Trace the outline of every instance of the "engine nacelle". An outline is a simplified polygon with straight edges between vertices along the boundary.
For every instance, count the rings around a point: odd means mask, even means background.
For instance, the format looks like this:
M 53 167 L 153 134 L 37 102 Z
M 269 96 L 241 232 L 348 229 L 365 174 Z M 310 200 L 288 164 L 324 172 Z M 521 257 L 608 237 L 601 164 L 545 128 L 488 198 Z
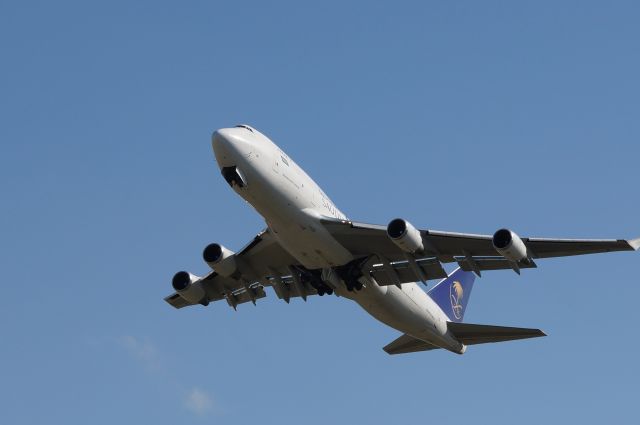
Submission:
M 234 252 L 217 243 L 211 243 L 203 250 L 203 259 L 209 266 L 219 274 L 226 277 L 233 275 L 237 269 Z
M 404 251 L 412 254 L 418 251 L 423 251 L 424 249 L 421 235 L 419 230 L 415 228 L 412 224 L 401 218 L 396 218 L 389 223 L 387 227 L 387 233 L 390 239 L 399 247 Z
M 182 298 L 191 303 L 199 303 L 204 299 L 206 294 L 201 283 L 201 278 L 185 271 L 179 271 L 174 276 L 172 280 L 172 285 L 174 289 Z
M 493 234 L 492 241 L 493 245 L 497 252 L 508 260 L 516 263 L 528 258 L 526 246 L 519 236 L 514 232 L 508 229 L 500 229 Z

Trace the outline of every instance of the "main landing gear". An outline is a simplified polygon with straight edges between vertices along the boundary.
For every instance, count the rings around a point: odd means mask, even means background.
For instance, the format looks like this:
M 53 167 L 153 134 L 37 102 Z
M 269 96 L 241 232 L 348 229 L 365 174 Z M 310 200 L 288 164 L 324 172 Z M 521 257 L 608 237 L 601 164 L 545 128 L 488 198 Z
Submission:
M 350 292 L 358 291 L 363 289 L 363 285 L 359 279 L 363 276 L 362 269 L 368 258 L 364 257 L 366 258 L 356 259 L 345 265 L 335 269 L 337 273 L 340 277 L 345 283 L 347 290 Z
M 331 295 L 334 293 L 334 288 L 336 288 L 344 282 L 347 291 L 353 292 L 362 290 L 364 286 L 360 279 L 363 275 L 362 268 L 368 259 L 366 258 L 357 259 L 349 263 L 342 266 L 324 270 L 325 275 L 321 269 L 311 270 L 298 266 L 296 268 L 299 272 L 300 279 L 314 288 L 320 296 Z
M 348 291 L 352 292 L 361 290 L 362 288 L 363 290 L 363 284 L 360 282 L 356 280 L 357 281 L 345 281 L 346 286 Z
M 322 296 L 326 294 L 328 295 L 332 295 L 334 293 L 333 289 L 325 285 L 322 287 L 316 288 L 317 292 L 319 296 Z
M 317 292 L 319 296 L 330 295 L 334 294 L 334 290 L 323 281 L 321 277 L 321 271 L 316 270 L 312 270 L 303 269 L 301 272 L 301 278 L 305 283 L 309 283 Z

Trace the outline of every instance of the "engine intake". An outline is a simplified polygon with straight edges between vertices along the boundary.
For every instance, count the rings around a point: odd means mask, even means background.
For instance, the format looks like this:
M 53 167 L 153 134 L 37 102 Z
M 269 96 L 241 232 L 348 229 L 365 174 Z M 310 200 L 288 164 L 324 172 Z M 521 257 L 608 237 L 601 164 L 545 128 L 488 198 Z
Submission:
M 185 271 L 179 271 L 174 276 L 172 280 L 172 285 L 174 289 L 182 298 L 191 303 L 199 303 L 204 299 L 206 294 L 201 283 L 201 278 Z
M 185 271 L 178 271 L 174 276 L 172 280 L 172 285 L 175 291 L 182 291 L 186 289 L 191 283 L 191 279 L 189 273 Z
M 214 270 L 219 274 L 226 277 L 233 275 L 237 271 L 237 266 L 235 260 L 235 253 L 221 245 L 216 243 L 213 243 L 204 248 L 203 255 L 204 261 Z
M 396 218 L 389 223 L 387 227 L 387 233 L 390 239 L 400 248 L 404 251 L 409 253 L 413 253 L 424 250 L 421 233 L 412 224 L 405 220 L 400 218 Z
M 497 252 L 508 260 L 516 263 L 528 258 L 526 245 L 516 233 L 508 229 L 503 228 L 495 232 L 492 238 L 493 245 Z

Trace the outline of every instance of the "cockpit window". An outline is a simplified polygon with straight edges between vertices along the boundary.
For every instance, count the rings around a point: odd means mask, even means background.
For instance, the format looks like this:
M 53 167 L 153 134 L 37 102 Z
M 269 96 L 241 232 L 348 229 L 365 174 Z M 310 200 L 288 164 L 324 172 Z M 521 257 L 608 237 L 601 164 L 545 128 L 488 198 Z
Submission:
M 254 131 L 250 126 L 242 124 L 241 124 L 234 126 L 237 128 L 243 128 L 248 130 L 252 132 L 253 133 Z

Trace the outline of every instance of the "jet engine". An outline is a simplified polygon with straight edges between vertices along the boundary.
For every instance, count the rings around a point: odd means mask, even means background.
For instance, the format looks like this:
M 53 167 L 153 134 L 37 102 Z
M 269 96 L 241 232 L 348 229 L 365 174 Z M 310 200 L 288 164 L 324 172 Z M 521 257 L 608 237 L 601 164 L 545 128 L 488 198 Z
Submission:
M 174 289 L 182 298 L 191 303 L 199 303 L 204 299 L 206 295 L 201 283 L 201 278 L 185 271 L 179 271 L 174 276 L 172 280 L 172 285 Z
M 237 269 L 234 252 L 217 243 L 211 243 L 203 250 L 203 259 L 209 266 L 219 274 L 226 277 L 233 275 Z
M 410 253 L 414 253 L 418 251 L 423 251 L 424 248 L 420 231 L 415 228 L 412 224 L 401 218 L 396 218 L 389 223 L 387 227 L 387 233 L 390 239 L 399 247 L 404 251 Z
M 516 263 L 528 258 L 527 253 L 527 249 L 524 243 L 516 233 L 508 229 L 500 229 L 493 234 L 492 241 L 493 245 L 497 252 L 508 260 Z

